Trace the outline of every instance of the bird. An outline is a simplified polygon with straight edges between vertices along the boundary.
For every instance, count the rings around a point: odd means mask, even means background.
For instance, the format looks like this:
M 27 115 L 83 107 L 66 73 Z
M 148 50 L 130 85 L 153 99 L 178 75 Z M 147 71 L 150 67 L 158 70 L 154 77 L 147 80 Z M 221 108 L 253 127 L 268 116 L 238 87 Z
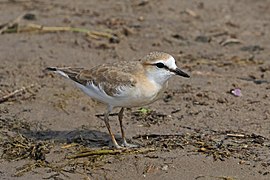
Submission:
M 168 85 L 168 80 L 175 75 L 187 78 L 191 76 L 177 67 L 174 57 L 168 53 L 162 52 L 152 52 L 135 61 L 123 61 L 101 64 L 88 69 L 84 68 L 60 67 L 47 67 L 46 70 L 53 71 L 71 80 L 85 93 L 93 99 L 106 105 L 107 108 L 104 114 L 104 122 L 111 138 L 113 148 L 128 148 L 137 147 L 137 145 L 127 143 L 123 123 L 123 115 L 125 108 L 141 107 L 152 103 L 161 97 Z M 122 145 L 118 144 L 112 131 L 109 122 L 109 114 L 116 108 L 120 108 L 118 115 L 122 139 Z

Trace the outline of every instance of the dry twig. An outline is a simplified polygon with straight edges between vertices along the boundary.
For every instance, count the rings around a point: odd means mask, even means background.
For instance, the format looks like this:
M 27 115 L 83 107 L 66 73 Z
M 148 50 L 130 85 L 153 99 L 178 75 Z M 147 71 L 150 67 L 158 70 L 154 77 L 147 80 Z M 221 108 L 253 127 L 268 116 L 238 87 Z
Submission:
M 0 34 L 4 33 L 6 31 L 10 28 L 17 25 L 18 23 L 24 15 L 25 14 L 22 14 L 20 15 L 15 19 L 3 25 L 2 26 L 0 29 Z
M 20 26 L 19 25 L 15 26 L 11 26 L 9 25 L 5 27 L 7 28 L 2 29 L 2 33 L 13 33 L 32 32 L 48 33 L 57 32 L 65 32 L 69 31 L 70 32 L 74 32 L 85 33 L 88 37 L 96 39 L 100 38 L 117 39 L 119 38 L 117 37 L 111 33 L 95 31 L 82 28 L 69 27 L 61 26 L 45 26 L 37 24 L 26 24 L 28 25 L 24 25 Z M 14 24 L 19 21 L 15 21 L 11 24 L 15 25 Z M 1 30 L 0 33 L 1 35 Z
M 11 98 L 20 93 L 24 92 L 24 91 L 33 87 L 34 87 L 34 84 L 31 84 L 31 85 L 27 87 L 23 87 L 12 92 L 8 94 L 1 97 L 0 98 L 0 104 L 7 101 Z
M 243 134 L 227 134 L 228 137 L 233 137 L 242 138 L 247 137 Z

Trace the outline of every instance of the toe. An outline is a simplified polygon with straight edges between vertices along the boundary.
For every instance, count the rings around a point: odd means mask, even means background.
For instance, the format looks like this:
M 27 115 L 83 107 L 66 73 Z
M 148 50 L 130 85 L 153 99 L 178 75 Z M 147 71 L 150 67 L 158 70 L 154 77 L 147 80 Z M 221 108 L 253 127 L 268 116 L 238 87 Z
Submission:
M 132 148 L 140 147 L 138 145 L 134 144 L 127 143 L 125 140 L 122 145 L 125 147 Z

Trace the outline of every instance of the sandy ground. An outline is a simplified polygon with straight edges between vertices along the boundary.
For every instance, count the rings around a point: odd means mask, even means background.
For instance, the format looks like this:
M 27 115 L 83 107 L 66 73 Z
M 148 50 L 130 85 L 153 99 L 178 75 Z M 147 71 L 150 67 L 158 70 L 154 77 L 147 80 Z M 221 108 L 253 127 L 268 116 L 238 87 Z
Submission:
M 0 0 L 0 21 L 2 34 L 0 36 L 0 98 L 25 86 L 27 88 L 0 103 L 0 140 L 1 146 L 0 179 L 200 179 L 270 179 L 270 63 L 269 59 L 270 15 L 270 0 L 225 0 L 221 1 L 209 0 L 162 1 L 158 0 L 113 1 L 105 0 L 93 1 L 49 0 Z M 91 67 L 103 63 L 124 60 L 135 60 L 155 50 L 168 52 L 174 56 L 178 65 L 192 76 L 191 79 L 173 78 L 168 89 L 162 99 L 144 108 L 151 112 L 144 112 L 136 108 L 126 111 L 124 123 L 129 141 L 140 144 L 146 152 L 131 152 L 114 155 L 98 155 L 67 159 L 72 155 L 106 148 L 110 140 L 105 125 L 96 115 L 104 113 L 104 107 L 83 94 L 70 82 L 58 76 L 44 71 L 46 66 L 60 66 Z M 30 31 L 16 33 L 16 18 L 22 16 L 17 22 L 19 29 L 34 24 L 46 27 L 74 27 L 98 32 L 87 35 L 83 32 L 60 31 L 52 32 L 36 32 Z M 111 116 L 111 126 L 119 139 L 120 131 L 116 116 Z M 232 96 L 230 89 L 241 88 L 242 97 Z

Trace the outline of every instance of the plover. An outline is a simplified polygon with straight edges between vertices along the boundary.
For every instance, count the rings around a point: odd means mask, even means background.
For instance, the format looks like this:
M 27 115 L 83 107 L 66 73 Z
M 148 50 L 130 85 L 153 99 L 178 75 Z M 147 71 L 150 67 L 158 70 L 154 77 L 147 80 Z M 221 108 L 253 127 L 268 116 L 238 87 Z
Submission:
M 126 140 L 122 121 L 123 117 L 124 108 L 140 107 L 152 103 L 158 99 L 168 85 L 168 79 L 174 75 L 178 75 L 187 78 L 191 77 L 176 66 L 175 59 L 169 54 L 162 52 L 153 52 L 137 61 L 124 61 L 104 64 L 96 66 L 90 69 L 80 68 L 66 68 L 48 67 L 47 70 L 54 71 L 71 80 L 74 81 L 77 86 L 90 97 L 98 101 L 107 105 L 107 109 L 104 115 L 104 121 L 110 135 L 114 148 L 121 148 L 122 146 L 118 145 L 110 126 L 109 121 L 109 113 L 115 108 L 121 108 L 118 114 L 123 143 L 123 146 L 128 147 L 134 147 L 134 145 L 128 144 Z

